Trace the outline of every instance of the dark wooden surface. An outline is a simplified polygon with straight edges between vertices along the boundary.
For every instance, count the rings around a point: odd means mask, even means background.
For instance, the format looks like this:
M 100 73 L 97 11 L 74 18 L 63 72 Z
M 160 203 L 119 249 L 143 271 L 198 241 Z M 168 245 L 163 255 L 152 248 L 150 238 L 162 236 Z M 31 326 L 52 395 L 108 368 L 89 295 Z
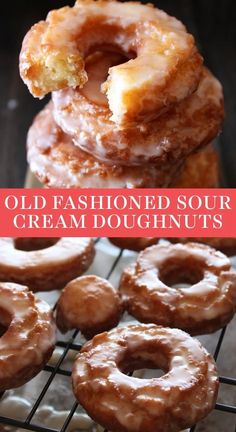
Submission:
M 22 0 L 14 2 L 6 1 L 0 7 L 0 16 L 1 22 L 0 31 L 1 35 L 0 40 L 0 130 L 1 134 L 0 159 L 0 187 L 23 187 L 26 168 L 25 143 L 27 130 L 34 116 L 46 102 L 38 101 L 31 96 L 19 78 L 18 67 L 18 56 L 22 39 L 27 29 L 39 19 L 43 19 L 49 9 L 61 6 L 73 2 L 53 0 L 45 1 Z M 236 129 L 236 0 L 160 0 L 156 3 L 161 8 L 181 19 L 195 36 L 201 51 L 205 58 L 206 63 L 220 80 L 224 87 L 226 111 L 226 118 L 223 131 L 219 139 L 222 167 L 225 184 L 230 187 L 236 187 L 236 146 L 235 141 Z

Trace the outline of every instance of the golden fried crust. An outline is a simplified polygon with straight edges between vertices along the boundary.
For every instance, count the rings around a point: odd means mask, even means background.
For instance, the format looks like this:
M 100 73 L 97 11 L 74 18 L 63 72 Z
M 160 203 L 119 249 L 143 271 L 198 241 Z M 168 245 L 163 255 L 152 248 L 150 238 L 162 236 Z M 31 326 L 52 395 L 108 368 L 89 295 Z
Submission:
M 115 165 L 108 165 L 98 161 L 91 155 L 84 152 L 77 146 L 73 145 L 71 138 L 63 133 L 54 121 L 52 113 L 52 106 L 50 103 L 36 118 L 29 132 L 27 144 L 28 150 L 28 160 L 31 170 L 36 176 L 46 187 L 65 188 L 85 188 L 89 187 L 104 188 L 132 188 L 145 187 L 143 188 L 167 187 L 179 173 L 182 164 L 166 164 L 162 167 L 158 168 L 153 165 L 146 165 L 130 167 L 126 167 Z
M 220 251 L 228 256 L 234 256 L 236 253 L 236 238 L 209 238 L 203 237 L 205 238 L 168 238 L 169 241 L 173 243 L 182 243 L 184 244 L 190 242 L 197 242 L 201 243 L 206 244 Z
M 120 288 L 127 310 L 141 322 L 150 322 L 161 325 L 180 328 L 193 335 L 211 333 L 226 325 L 233 317 L 236 307 L 236 273 L 232 268 L 230 261 L 226 256 L 206 245 L 194 243 L 166 245 L 161 244 L 148 248 L 140 253 L 135 264 L 125 270 L 121 278 Z M 178 283 L 178 289 L 172 286 Z M 184 287 L 187 282 L 191 287 Z
M 175 432 L 191 426 L 204 417 L 213 409 L 217 396 L 218 382 L 215 362 L 199 342 L 180 330 L 140 324 L 117 328 L 111 331 L 98 335 L 85 345 L 78 355 L 74 364 L 72 374 L 73 387 L 76 398 L 93 419 L 107 429 L 116 432 Z M 161 368 L 165 374 L 160 378 L 140 379 L 125 375 L 129 372 L 144 367 Z
M 131 165 L 147 163 L 154 163 L 158 168 L 166 164 L 174 164 L 183 160 L 192 153 L 208 144 L 216 137 L 220 130 L 224 116 L 224 112 L 222 88 L 220 84 L 205 67 L 198 89 L 195 93 L 171 108 L 156 119 L 145 123 L 140 123 L 134 127 L 121 127 L 110 120 L 110 111 L 107 106 L 97 104 L 90 100 L 79 90 L 68 89 L 53 93 L 54 113 L 55 119 L 62 129 L 73 137 L 74 143 L 100 160 L 106 162 L 118 163 L 122 165 Z
M 117 325 L 119 321 L 121 313 L 121 304 L 118 292 L 107 280 L 93 275 L 88 275 L 76 279 L 70 282 L 63 290 L 60 296 L 57 306 L 56 322 L 59 329 L 64 333 L 71 329 L 79 329 L 85 336 L 88 339 L 101 332 L 109 330 Z
M 48 15 L 46 21 L 42 21 L 32 27 L 24 39 L 20 56 L 20 75 L 34 96 L 41 97 L 52 91 L 69 87 L 73 88 L 84 85 L 87 79 L 87 75 L 84 66 L 84 59 L 89 52 L 93 51 L 96 46 L 103 46 L 109 44 L 129 56 L 136 57 L 122 64 L 111 68 L 107 80 L 103 86 L 103 90 L 107 95 L 114 122 L 121 124 L 132 124 L 153 118 L 169 106 L 189 96 L 196 88 L 200 80 L 202 65 L 202 59 L 196 48 L 193 36 L 188 33 L 182 23 L 151 5 L 143 5 L 137 2 L 130 2 L 82 0 L 77 2 L 73 8 L 67 7 L 52 11 Z
M 116 246 L 122 249 L 126 249 L 139 252 L 140 251 L 148 247 L 157 243 L 158 239 L 159 238 L 149 237 L 137 238 L 131 237 L 129 238 L 124 237 L 120 238 L 109 238 L 109 241 Z
M 24 251 L 15 248 L 14 239 L 10 238 L 0 238 L 0 280 L 13 282 L 27 285 L 33 292 L 42 291 L 49 291 L 63 288 L 69 281 L 85 272 L 92 262 L 95 254 L 93 240 L 89 238 L 59 238 L 57 243 L 50 246 L 46 243 L 44 250 L 41 242 L 40 250 L 32 250 L 33 246 L 29 247 L 29 242 Z
M 55 346 L 56 338 L 55 326 L 49 305 L 45 302 L 38 299 L 29 291 L 27 287 L 11 283 L 0 283 L 0 308 L 1 312 L 0 317 L 1 324 L 7 328 L 6 332 L 0 337 L 0 392 L 21 386 L 38 374 L 43 368 L 51 356 Z
M 186 160 L 183 166 L 182 172 L 176 179 L 171 187 L 178 188 L 215 188 L 219 187 L 219 159 L 218 155 L 216 151 L 212 145 L 208 145 L 205 149 L 190 156 Z

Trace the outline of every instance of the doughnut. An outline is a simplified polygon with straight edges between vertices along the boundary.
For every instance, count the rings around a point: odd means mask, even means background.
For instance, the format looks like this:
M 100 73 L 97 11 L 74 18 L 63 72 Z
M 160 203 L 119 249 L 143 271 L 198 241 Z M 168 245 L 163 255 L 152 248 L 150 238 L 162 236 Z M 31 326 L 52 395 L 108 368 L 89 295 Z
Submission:
M 83 87 L 88 79 L 85 66 L 85 60 L 88 54 L 95 51 L 98 47 L 108 46 L 112 49 L 122 53 L 127 57 L 128 61 L 110 68 L 108 77 L 103 84 L 103 92 L 106 94 L 111 112 L 112 121 L 121 124 L 133 124 L 156 117 L 168 107 L 185 98 L 195 90 L 200 80 L 202 65 L 202 58 L 197 50 L 193 36 L 188 34 L 183 24 L 178 20 L 155 8 L 151 5 L 143 5 L 137 2 L 125 2 L 97 0 L 77 0 L 74 7 L 65 7 L 49 12 L 46 21 L 41 21 L 32 27 L 24 39 L 20 56 L 20 73 L 23 80 L 27 85 L 32 94 L 37 97 L 43 97 L 49 92 L 65 88 Z
M 55 326 L 49 305 L 45 302 L 36 298 L 32 292 L 25 286 L 7 282 L 8 283 L 0 283 L 0 320 L 6 331 L 0 338 L 0 392 L 21 386 L 37 375 L 44 367 L 51 356 L 55 346 L 56 338 Z
M 107 280 L 94 275 L 89 275 L 75 279 L 67 284 L 61 293 L 57 306 L 56 321 L 58 328 L 64 333 L 72 329 L 80 329 L 84 336 L 88 339 L 101 332 L 109 330 L 117 325 L 119 321 L 121 313 L 121 305 L 118 292 Z
M 63 237 L 52 241 L 51 246 L 46 238 L 45 248 L 43 250 L 43 239 L 41 239 L 40 246 L 40 250 L 37 250 L 39 244 L 39 240 L 33 238 L 25 243 L 24 241 L 21 248 L 19 237 L 15 242 L 14 238 L 0 238 L 0 281 L 17 283 L 27 285 L 33 292 L 54 290 L 63 288 L 69 281 L 85 272 L 93 261 L 95 252 L 92 238 L 67 238 Z M 33 245 L 36 240 L 35 249 Z M 23 249 L 26 244 L 26 250 Z
M 108 240 L 114 245 L 122 249 L 127 249 L 132 251 L 136 251 L 138 252 L 148 247 L 149 246 L 156 244 L 158 240 L 158 238 L 154 237 L 143 237 L 139 238 L 131 237 L 124 237 L 120 238 L 109 238 Z
M 198 89 L 192 95 L 174 106 L 154 120 L 132 126 L 122 127 L 110 120 L 110 108 L 104 102 L 102 98 L 99 103 L 99 88 L 98 81 L 102 73 L 106 73 L 107 61 L 114 62 L 114 55 L 107 54 L 102 56 L 97 53 L 90 62 L 94 61 L 94 66 L 91 73 L 93 79 L 82 90 L 78 89 L 74 90 L 70 88 L 52 93 L 55 119 L 64 132 L 72 136 L 74 143 L 100 160 L 107 163 L 113 162 L 122 165 L 131 165 L 147 163 L 155 163 L 156 167 L 172 161 L 172 165 L 212 141 L 218 133 L 221 127 L 224 115 L 222 86 L 205 67 Z M 99 70 L 100 74 L 95 72 Z
M 212 333 L 226 325 L 233 318 L 236 308 L 236 273 L 232 268 L 230 261 L 225 255 L 206 245 L 193 243 L 184 244 L 160 244 L 147 248 L 139 254 L 136 262 L 123 272 L 120 283 L 120 291 L 124 302 L 124 306 L 128 312 L 141 322 L 150 323 L 179 328 L 186 331 L 192 335 L 196 335 Z
M 181 172 L 171 186 L 175 188 L 215 188 L 219 187 L 219 158 L 217 152 L 211 144 L 202 150 L 189 156 L 184 163 L 183 168 Z
M 78 401 L 87 412 L 91 418 L 108 430 L 116 432 L 176 432 L 193 425 L 204 417 L 214 408 L 218 390 L 218 382 L 216 366 L 212 357 L 203 347 L 200 342 L 180 330 L 153 325 L 138 324 L 114 329 L 96 336 L 84 346 L 77 356 L 72 371 L 73 390 Z M 126 375 L 128 372 L 145 367 L 154 368 L 160 368 L 165 373 L 161 378 L 141 379 Z
M 28 151 L 28 160 L 31 170 L 42 184 L 50 188 L 86 188 L 90 187 L 101 188 L 136 188 L 141 187 L 145 188 L 166 187 L 170 184 L 177 175 L 180 170 L 182 162 L 174 164 L 166 164 L 162 167 L 157 168 L 155 165 L 146 165 L 130 167 L 125 167 L 114 165 L 107 165 L 100 162 L 93 157 L 84 152 L 77 146 L 73 145 L 71 138 L 63 133 L 54 121 L 52 113 L 52 105 L 50 104 L 40 113 L 39 113 L 29 131 L 27 143 Z
M 236 255 L 236 238 L 209 238 L 206 237 L 202 238 L 168 238 L 168 242 L 169 241 L 173 243 L 182 243 L 184 244 L 190 242 L 197 242 L 201 243 L 206 244 L 220 251 L 226 255 L 228 256 L 232 256 Z

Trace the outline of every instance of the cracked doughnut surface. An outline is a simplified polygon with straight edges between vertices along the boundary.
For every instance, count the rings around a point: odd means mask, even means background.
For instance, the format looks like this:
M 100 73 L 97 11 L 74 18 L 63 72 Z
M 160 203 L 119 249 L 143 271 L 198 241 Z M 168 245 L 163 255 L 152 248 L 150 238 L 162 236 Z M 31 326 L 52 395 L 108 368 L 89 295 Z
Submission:
M 171 105 L 185 98 L 195 90 L 199 82 L 201 73 L 202 59 L 196 48 L 193 36 L 188 34 L 184 26 L 181 22 L 149 4 L 143 5 L 137 2 L 124 2 L 97 0 L 77 0 L 74 7 L 64 7 L 60 9 L 51 11 L 48 15 L 46 21 L 41 21 L 33 26 L 24 39 L 20 57 L 20 75 L 34 96 L 41 97 L 52 91 L 69 87 L 81 87 L 87 82 L 87 75 L 84 62 L 86 56 L 98 46 L 111 45 L 128 56 L 135 57 L 124 63 L 110 68 L 108 78 L 103 85 L 103 90 L 107 96 L 112 116 L 112 120 L 120 124 L 130 124 L 150 120 Z
M 130 314 L 142 322 L 153 323 L 182 329 L 193 335 L 211 333 L 225 326 L 233 318 L 236 308 L 236 273 L 232 268 L 230 260 L 220 252 L 206 245 L 195 243 L 184 244 L 161 244 L 149 247 L 140 253 L 136 262 L 124 271 L 120 283 L 120 290 L 126 307 Z
M 217 397 L 218 382 L 215 362 L 199 342 L 180 330 L 165 328 L 159 326 L 141 324 L 117 328 L 96 336 L 82 348 L 75 361 L 72 373 L 72 379 L 74 392 L 77 399 L 91 417 L 105 428 L 117 432 L 176 432 L 191 426 L 204 417 L 213 409 Z M 165 372 L 161 378 L 141 379 L 126 375 L 126 373 L 143 367 L 160 368 Z
M 92 262 L 95 254 L 93 240 L 89 238 L 68 238 L 65 237 L 54 240 L 49 246 L 48 239 L 45 239 L 45 248 L 43 248 L 43 238 L 41 242 L 37 238 L 35 242 L 33 238 L 30 240 L 21 242 L 20 239 L 16 239 L 16 244 L 14 238 L 0 238 L 0 280 L 13 282 L 27 285 L 33 291 L 49 291 L 63 288 L 69 281 L 85 272 Z M 26 250 L 16 249 L 24 246 Z M 40 250 L 36 250 L 39 246 Z
M 18 387 L 29 381 L 41 371 L 51 356 L 55 346 L 56 338 L 55 326 L 52 315 L 51 309 L 47 303 L 35 297 L 33 293 L 25 286 L 7 282 L 7 283 L 0 282 L 0 323 L 7 329 L 4 334 L 0 337 L 0 391 L 2 392 L 6 390 Z
M 35 174 L 39 181 L 47 187 L 64 188 L 86 188 L 90 187 L 101 188 L 132 188 L 145 187 L 143 188 L 167 187 L 179 173 L 182 162 L 174 164 L 168 163 L 159 168 L 154 165 L 145 165 L 129 167 L 121 166 L 113 164 L 107 165 L 99 161 L 92 156 L 86 153 L 72 143 L 72 139 L 63 133 L 54 120 L 52 110 L 52 105 L 50 102 L 43 111 L 37 115 L 33 124 L 29 131 L 27 143 L 28 150 L 27 155 L 31 171 Z

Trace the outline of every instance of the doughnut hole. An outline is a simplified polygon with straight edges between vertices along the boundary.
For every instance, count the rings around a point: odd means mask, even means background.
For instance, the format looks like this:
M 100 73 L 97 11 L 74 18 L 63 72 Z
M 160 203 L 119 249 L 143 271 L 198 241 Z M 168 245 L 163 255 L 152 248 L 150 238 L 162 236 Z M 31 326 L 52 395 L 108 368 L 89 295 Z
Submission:
M 1 307 L 0 308 L 0 337 L 3 336 L 3 335 L 8 329 L 12 320 L 12 317 L 10 313 Z
M 34 251 L 46 249 L 56 244 L 59 240 L 59 238 L 24 238 L 18 237 L 14 239 L 14 245 L 15 249 L 25 251 Z
M 165 347 L 160 347 L 157 352 L 157 348 L 148 346 L 138 349 L 137 347 L 135 352 L 130 352 L 130 350 L 127 350 L 124 356 L 121 360 L 117 365 L 121 372 L 127 375 L 131 375 L 135 378 L 142 379 L 158 378 L 166 374 L 169 370 L 169 359 L 168 354 L 165 350 Z
M 99 105 L 108 107 L 108 100 L 106 94 L 102 92 L 102 86 L 107 80 L 110 68 L 126 62 L 133 57 L 121 51 L 118 46 L 106 45 L 96 46 L 91 49 L 85 61 L 85 67 L 88 78 L 88 80 L 85 84 L 82 89 L 79 90 L 82 95 L 92 103 L 96 105 Z
M 167 260 L 162 266 L 159 271 L 159 279 L 166 285 L 172 288 L 189 288 L 193 285 L 197 284 L 202 280 L 204 276 L 204 272 L 203 263 L 193 260 L 183 260 L 175 258 L 174 260 Z

